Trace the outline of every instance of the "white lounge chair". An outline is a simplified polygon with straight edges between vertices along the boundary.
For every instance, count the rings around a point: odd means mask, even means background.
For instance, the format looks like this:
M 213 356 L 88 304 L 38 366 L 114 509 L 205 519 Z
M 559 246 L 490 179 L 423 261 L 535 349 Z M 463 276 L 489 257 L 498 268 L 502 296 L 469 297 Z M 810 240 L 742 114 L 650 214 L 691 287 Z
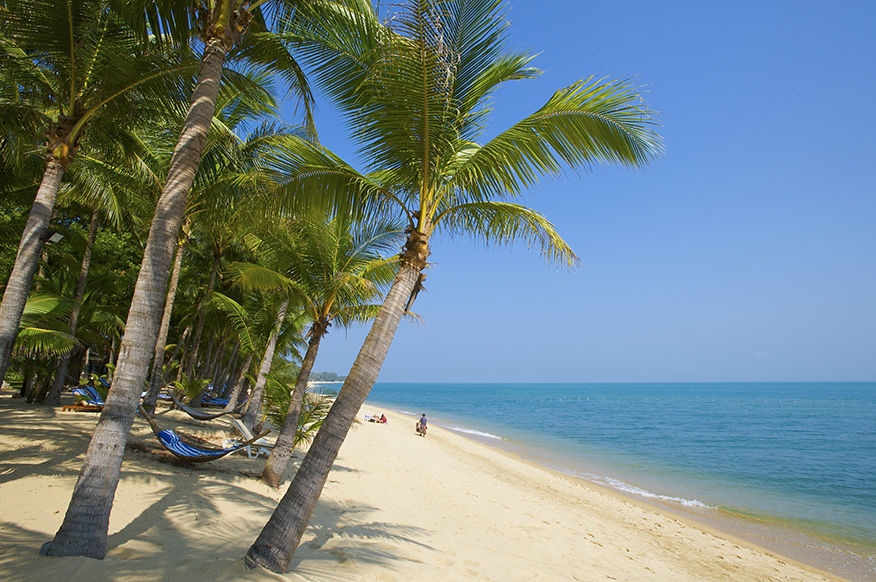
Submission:
M 232 418 L 231 421 L 233 427 L 240 437 L 239 439 L 228 439 L 223 442 L 223 447 L 230 447 L 241 442 L 251 442 L 239 449 L 245 451 L 250 458 L 257 458 L 262 454 L 269 456 L 275 444 L 263 438 L 254 438 L 251 432 L 241 420 Z

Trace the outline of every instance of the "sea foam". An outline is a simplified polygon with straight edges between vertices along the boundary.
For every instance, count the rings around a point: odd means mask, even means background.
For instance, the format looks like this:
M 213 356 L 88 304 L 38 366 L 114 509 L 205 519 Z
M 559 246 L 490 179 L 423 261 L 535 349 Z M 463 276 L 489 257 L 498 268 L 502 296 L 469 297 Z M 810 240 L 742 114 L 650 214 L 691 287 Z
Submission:
M 564 473 L 600 485 L 613 489 L 638 496 L 656 500 L 678 504 L 690 508 L 717 509 L 717 507 L 710 505 L 698 500 L 659 494 L 652 492 L 616 479 L 595 474 L 582 472 L 573 470 L 560 470 Z

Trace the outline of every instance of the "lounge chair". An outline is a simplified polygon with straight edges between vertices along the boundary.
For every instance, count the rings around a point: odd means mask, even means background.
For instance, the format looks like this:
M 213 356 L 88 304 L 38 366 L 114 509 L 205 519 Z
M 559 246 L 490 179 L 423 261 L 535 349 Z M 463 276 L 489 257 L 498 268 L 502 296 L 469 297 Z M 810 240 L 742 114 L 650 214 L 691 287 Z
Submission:
M 98 398 L 94 399 L 90 393 L 81 388 L 73 388 L 72 392 L 78 400 L 77 404 L 73 405 L 63 406 L 61 411 L 84 411 L 101 412 L 104 405 L 103 399 Z
M 238 419 L 231 419 L 232 425 L 246 445 L 242 447 L 250 458 L 258 458 L 260 454 L 264 454 L 266 457 L 269 456 L 275 444 L 270 442 L 265 439 L 253 436 L 250 431 L 243 422 Z M 231 446 L 240 443 L 241 439 L 228 439 L 223 442 L 223 447 Z M 259 447 L 257 451 L 253 451 L 255 447 Z
M 103 398 L 96 388 L 90 385 L 86 384 L 83 388 L 87 393 L 92 401 L 101 406 L 106 405 Z
M 202 399 L 202 405 L 209 406 L 220 407 L 224 407 L 228 405 L 230 399 L 224 398 L 215 398 L 205 395 Z
M 201 420 L 205 421 L 214 419 L 229 414 L 238 412 L 243 407 L 243 403 L 236 409 L 232 411 L 225 411 L 215 414 L 211 414 L 205 413 L 198 409 L 189 407 L 183 404 L 175 395 L 171 395 L 171 398 L 178 408 L 196 420 Z
M 153 432 L 164 448 L 177 457 L 188 462 L 205 462 L 215 460 L 241 449 L 248 447 L 252 444 L 271 432 L 270 430 L 261 433 L 248 441 L 218 450 L 212 449 L 205 449 L 189 445 L 181 441 L 179 436 L 172 430 L 168 429 L 162 430 L 155 422 L 141 404 L 138 409 L 150 425 Z

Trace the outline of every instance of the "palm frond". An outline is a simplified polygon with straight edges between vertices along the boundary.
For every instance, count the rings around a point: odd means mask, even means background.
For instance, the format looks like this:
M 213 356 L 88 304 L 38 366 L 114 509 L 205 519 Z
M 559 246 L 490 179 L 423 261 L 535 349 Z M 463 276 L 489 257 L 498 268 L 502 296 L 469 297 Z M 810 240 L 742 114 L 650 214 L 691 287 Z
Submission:
M 448 209 L 440 218 L 441 227 L 453 233 L 464 233 L 487 244 L 509 244 L 519 241 L 526 243 L 529 247 L 538 246 L 542 256 L 550 262 L 572 267 L 578 264 L 578 258 L 569 246 L 561 237 L 553 225 L 542 214 L 520 205 L 503 202 L 490 201 L 486 202 L 472 202 Z

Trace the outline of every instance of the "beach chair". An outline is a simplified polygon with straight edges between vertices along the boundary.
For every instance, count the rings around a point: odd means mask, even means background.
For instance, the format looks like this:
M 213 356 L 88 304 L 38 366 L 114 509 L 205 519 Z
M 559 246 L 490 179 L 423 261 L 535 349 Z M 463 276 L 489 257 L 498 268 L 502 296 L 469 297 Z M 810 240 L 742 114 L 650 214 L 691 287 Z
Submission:
M 92 401 L 98 405 L 102 406 L 105 405 L 103 398 L 96 388 L 90 385 L 86 385 L 82 387 L 82 388 L 89 396 Z
M 72 392 L 78 401 L 77 404 L 73 405 L 63 406 L 61 411 L 82 411 L 101 412 L 104 405 L 103 399 L 98 398 L 94 399 L 90 393 L 81 388 L 73 388 Z
M 170 429 L 162 430 L 148 413 L 141 405 L 139 410 L 149 424 L 153 432 L 163 447 L 175 456 L 187 462 L 204 462 L 216 460 L 238 450 L 246 448 L 272 431 L 265 431 L 247 441 L 221 449 L 205 449 L 184 443 L 176 433 Z
M 264 454 L 266 457 L 269 456 L 275 444 L 270 442 L 263 438 L 254 437 L 250 431 L 243 422 L 238 419 L 231 419 L 232 425 L 240 437 L 240 439 L 228 439 L 223 442 L 223 447 L 227 447 L 241 442 L 241 439 L 247 443 L 245 447 L 241 447 L 251 459 L 258 458 L 260 454 Z M 257 451 L 253 451 L 255 447 L 259 447 Z
M 232 411 L 224 411 L 220 413 L 213 414 L 209 414 L 195 408 L 189 407 L 183 404 L 176 396 L 172 394 L 171 397 L 173 401 L 179 409 L 187 414 L 191 417 L 197 420 L 208 421 L 225 415 L 239 412 L 243 408 L 243 403 L 236 409 Z
M 224 407 L 228 405 L 230 399 L 224 398 L 215 398 L 205 395 L 202 399 L 202 405 L 209 406 L 220 407 Z

